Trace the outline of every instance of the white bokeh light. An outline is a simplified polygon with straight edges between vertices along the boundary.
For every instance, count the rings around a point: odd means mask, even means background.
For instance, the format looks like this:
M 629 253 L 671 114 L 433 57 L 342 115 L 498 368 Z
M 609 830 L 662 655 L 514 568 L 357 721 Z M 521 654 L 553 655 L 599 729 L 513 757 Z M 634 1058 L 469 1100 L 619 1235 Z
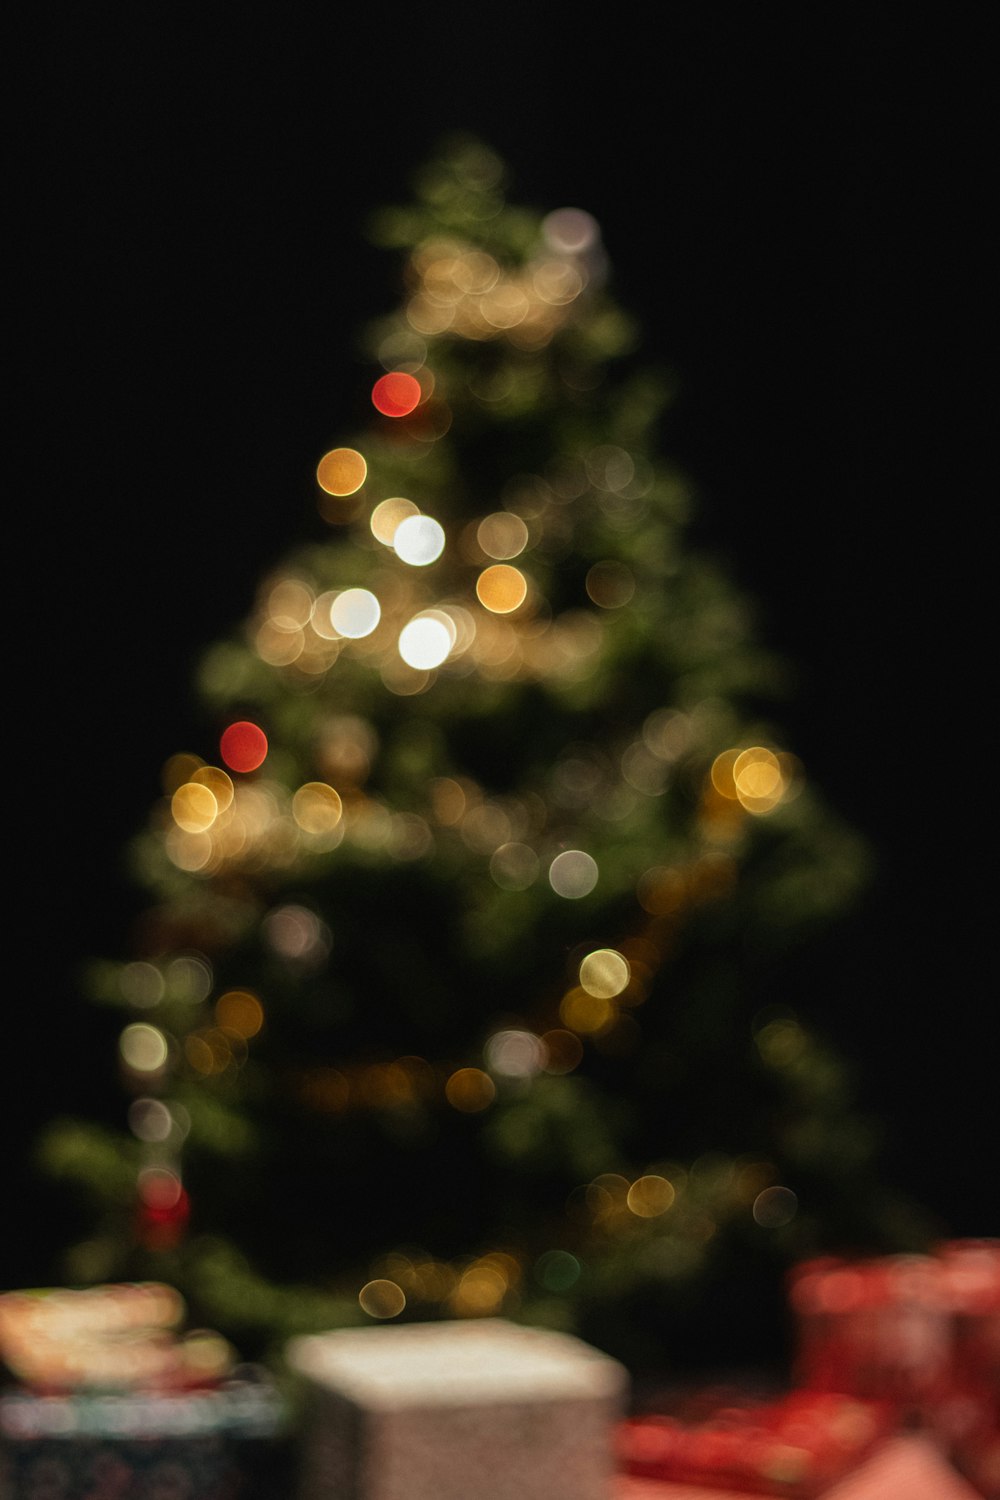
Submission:
M 445 543 L 445 533 L 439 523 L 429 516 L 420 514 L 408 516 L 400 522 L 393 533 L 392 546 L 401 560 L 412 566 L 427 566 L 441 556 Z
M 373 633 L 381 617 L 381 609 L 377 598 L 370 591 L 360 588 L 350 588 L 337 595 L 330 608 L 331 623 L 339 635 L 351 639 L 359 639 Z
M 419 670 L 430 670 L 442 664 L 451 652 L 455 639 L 454 627 L 449 629 L 442 612 L 435 611 L 416 616 L 401 631 L 398 643 L 399 654 L 407 665 Z

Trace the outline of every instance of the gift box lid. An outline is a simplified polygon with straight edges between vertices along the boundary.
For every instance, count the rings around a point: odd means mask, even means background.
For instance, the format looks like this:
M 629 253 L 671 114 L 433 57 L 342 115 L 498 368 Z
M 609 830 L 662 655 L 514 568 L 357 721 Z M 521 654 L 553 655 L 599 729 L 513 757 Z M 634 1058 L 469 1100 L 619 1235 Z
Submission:
M 629 1376 L 621 1364 L 570 1335 L 520 1326 L 501 1319 L 478 1319 L 470 1322 L 413 1324 L 340 1331 L 294 1339 L 285 1351 L 289 1365 L 298 1375 L 367 1406 L 383 1409 L 589 1399 L 622 1399 Z

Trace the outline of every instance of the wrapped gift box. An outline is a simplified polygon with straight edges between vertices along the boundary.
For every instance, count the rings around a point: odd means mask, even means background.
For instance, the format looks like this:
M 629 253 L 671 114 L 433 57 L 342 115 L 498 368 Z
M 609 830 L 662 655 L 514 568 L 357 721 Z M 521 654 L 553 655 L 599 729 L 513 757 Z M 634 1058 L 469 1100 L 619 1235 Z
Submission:
M 300 1494 L 303 1500 L 488 1500 L 610 1500 L 613 1470 L 613 1432 L 626 1394 L 627 1374 L 618 1363 L 568 1335 L 517 1326 L 497 1318 L 458 1323 L 416 1324 L 338 1332 L 293 1340 L 287 1359 L 306 1387 Z
M 0 1500 L 226 1500 L 275 1499 L 285 1488 L 261 1488 L 256 1479 L 280 1461 L 284 1406 L 271 1382 L 263 1378 L 230 1381 L 217 1388 L 179 1393 L 82 1393 L 46 1396 L 15 1389 L 0 1394 Z
M 904 1436 L 889 1440 L 850 1474 L 836 1481 L 822 1493 L 822 1500 L 979 1500 L 980 1492 L 973 1489 L 951 1469 L 932 1442 L 922 1436 Z M 613 1500 L 747 1500 L 746 1492 L 649 1479 L 629 1475 L 619 1478 Z

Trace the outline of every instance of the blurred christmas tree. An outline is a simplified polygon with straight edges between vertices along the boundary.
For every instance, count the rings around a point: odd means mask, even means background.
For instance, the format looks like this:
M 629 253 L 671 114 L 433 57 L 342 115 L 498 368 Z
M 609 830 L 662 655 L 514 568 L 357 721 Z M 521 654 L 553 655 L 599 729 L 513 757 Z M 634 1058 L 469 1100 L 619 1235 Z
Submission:
M 371 331 L 373 419 L 319 462 L 319 509 L 330 535 L 295 554 L 265 581 L 246 629 L 207 653 L 199 684 L 218 739 L 209 756 L 174 755 L 136 861 L 155 902 L 139 928 L 135 959 L 95 970 L 94 998 L 126 1009 L 120 1052 L 131 1134 L 119 1137 L 76 1121 L 56 1123 L 42 1145 L 47 1169 L 75 1181 L 102 1206 L 97 1231 L 69 1255 L 73 1280 L 152 1275 L 175 1281 L 202 1315 L 252 1348 L 270 1334 L 371 1318 L 507 1314 L 571 1327 L 640 1360 L 671 1330 L 778 1282 L 779 1265 L 822 1248 L 902 1244 L 907 1218 L 881 1191 L 842 1068 L 803 1025 L 782 985 L 782 958 L 846 906 L 864 874 L 860 843 L 827 812 L 767 716 L 784 683 L 782 665 L 754 640 L 747 607 L 718 569 L 683 547 L 690 491 L 653 448 L 668 390 L 630 360 L 635 333 L 606 290 L 607 269 L 595 221 L 575 208 L 540 216 L 504 204 L 502 164 L 483 146 L 460 142 L 422 175 L 417 206 L 381 215 L 378 239 L 407 252 L 405 305 Z

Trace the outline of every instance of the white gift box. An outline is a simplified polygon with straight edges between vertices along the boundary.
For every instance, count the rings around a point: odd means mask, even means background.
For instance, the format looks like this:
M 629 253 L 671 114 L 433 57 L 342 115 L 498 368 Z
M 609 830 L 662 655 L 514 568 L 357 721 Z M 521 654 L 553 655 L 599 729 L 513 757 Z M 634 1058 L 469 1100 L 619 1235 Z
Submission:
M 622 1413 L 628 1378 L 622 1365 L 571 1336 L 512 1324 L 499 1318 L 457 1322 L 374 1327 L 293 1339 L 286 1359 L 308 1389 L 301 1468 L 301 1500 L 610 1500 L 613 1480 L 613 1427 Z

